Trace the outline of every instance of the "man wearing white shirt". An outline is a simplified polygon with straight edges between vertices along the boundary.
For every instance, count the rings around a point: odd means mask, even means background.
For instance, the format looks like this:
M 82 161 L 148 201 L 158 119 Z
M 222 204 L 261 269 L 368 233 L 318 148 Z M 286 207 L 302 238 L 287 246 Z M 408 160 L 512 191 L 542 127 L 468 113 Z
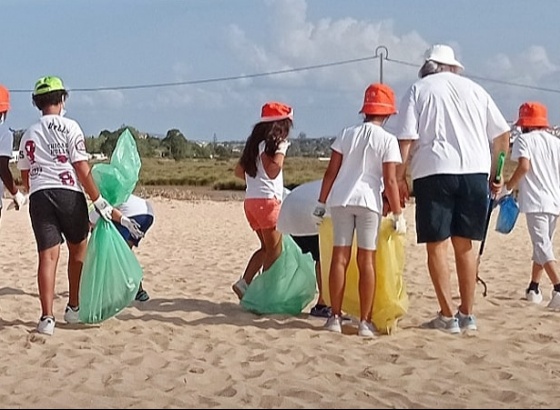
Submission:
M 485 231 L 489 189 L 489 179 L 494 180 L 498 156 L 509 149 L 509 126 L 489 94 L 480 86 L 471 80 L 458 74 L 464 68 L 455 58 L 453 49 L 447 45 L 437 44 L 426 51 L 424 63 L 419 72 L 420 79 L 410 87 L 403 99 L 397 117 L 395 134 L 399 140 L 403 163 L 398 170 L 399 188 L 402 205 L 409 195 L 406 179 L 407 162 L 410 158 L 410 167 L 416 206 L 416 230 L 418 243 L 426 243 L 429 271 L 439 303 L 440 310 L 434 320 L 425 323 L 425 327 L 443 330 L 449 333 L 460 333 L 462 329 L 476 330 L 477 326 L 473 311 L 476 282 L 476 256 L 473 250 L 472 240 L 483 240 Z M 450 276 L 447 259 L 449 237 L 453 246 L 461 300 L 456 315 L 451 295 Z M 492 184 L 493 194 L 497 194 L 503 186 Z

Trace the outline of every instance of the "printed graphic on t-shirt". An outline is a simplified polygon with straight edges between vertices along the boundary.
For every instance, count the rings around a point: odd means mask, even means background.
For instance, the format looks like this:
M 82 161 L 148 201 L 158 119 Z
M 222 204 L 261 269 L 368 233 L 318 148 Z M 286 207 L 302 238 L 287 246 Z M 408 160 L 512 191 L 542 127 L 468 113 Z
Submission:
M 29 128 L 21 139 L 18 168 L 22 170 L 29 170 L 30 182 L 30 192 L 32 193 L 38 190 L 50 188 L 64 188 L 81 191 L 73 164 L 80 161 L 87 161 L 88 157 L 85 147 L 85 142 L 82 130 L 76 122 L 70 119 L 54 115 L 42 116 L 40 121 Z

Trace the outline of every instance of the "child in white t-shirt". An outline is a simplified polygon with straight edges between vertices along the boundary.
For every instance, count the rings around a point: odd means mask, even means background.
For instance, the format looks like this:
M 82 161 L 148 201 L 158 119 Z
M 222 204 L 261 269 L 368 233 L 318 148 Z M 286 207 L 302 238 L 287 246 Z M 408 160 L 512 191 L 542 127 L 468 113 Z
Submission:
M 5 122 L 10 106 L 10 95 L 8 89 L 0 84 L 0 214 L 2 207 L 2 202 L 4 186 L 12 196 L 15 209 L 18 210 L 27 202 L 27 196 L 20 192 L 16 185 L 11 171 L 9 167 L 9 163 L 12 157 L 13 147 L 13 135 L 9 128 L 6 126 Z
M 112 207 L 100 194 L 91 174 L 83 131 L 77 122 L 64 116 L 64 107 L 68 94 L 60 78 L 51 76 L 41 78 L 36 82 L 32 97 L 34 105 L 41 111 L 42 115 L 40 119 L 26 130 L 20 142 L 18 167 L 21 171 L 22 181 L 29 194 L 29 211 L 39 257 L 38 272 L 38 286 L 42 312 L 37 328 L 37 332 L 49 335 L 54 334 L 55 320 L 53 309 L 57 266 L 60 254 L 60 246 L 66 240 L 68 248 L 68 271 L 69 297 L 64 316 L 67 323 L 75 323 L 79 322 L 79 287 L 83 263 L 85 258 L 89 228 L 88 213 L 85 191 L 101 214 L 107 220 L 111 219 Z
M 552 309 L 560 309 L 560 277 L 558 273 L 552 240 L 560 211 L 560 139 L 548 132 L 549 125 L 547 117 L 547 109 L 543 104 L 536 102 L 526 102 L 519 108 L 519 118 L 516 123 L 522 130 L 522 134 L 516 138 L 513 144 L 511 158 L 519 162 L 511 178 L 505 184 L 501 195 L 510 194 L 517 185 L 519 190 L 518 198 L 520 211 L 526 214 L 527 226 L 533 248 L 531 281 L 525 293 L 526 299 L 531 302 L 538 304 L 542 302 L 543 298 L 542 293 L 539 289 L 539 283 L 544 270 L 554 286 L 548 307 Z
M 232 287 L 237 296 L 241 299 L 250 283 L 259 270 L 266 271 L 281 254 L 282 250 L 282 235 L 276 228 L 284 188 L 283 183 L 283 166 L 285 155 L 290 144 L 288 138 L 293 123 L 293 112 L 291 106 L 278 102 L 268 102 L 261 108 L 261 119 L 254 127 L 246 142 L 242 155 L 234 171 L 236 177 L 245 180 L 246 186 L 244 205 L 245 214 L 251 228 L 257 235 L 261 246 L 253 253 L 247 265 L 243 275 Z
M 388 201 L 397 232 L 403 234 L 407 231 L 400 203 L 396 175 L 396 166 L 401 163 L 401 155 L 396 137 L 386 131 L 382 127 L 388 117 L 396 112 L 394 94 L 391 88 L 383 84 L 372 84 L 366 89 L 363 106 L 360 112 L 365 115 L 364 122 L 358 125 L 345 128 L 333 143 L 331 158 L 323 179 L 317 206 L 313 214 L 320 223 L 326 212 L 325 204 L 329 205 L 333 227 L 333 249 L 329 277 L 329 286 L 332 309 L 332 315 L 325 324 L 326 329 L 341 333 L 342 307 L 346 272 L 350 261 L 352 244 L 355 231 L 357 239 L 357 261 L 359 273 L 360 319 L 358 334 L 364 337 L 374 337 L 374 329 L 371 319 L 376 278 L 375 269 L 375 258 L 378 234 L 383 211 L 383 191 Z
M 113 209 L 112 217 L 112 221 L 131 249 L 138 246 L 140 241 L 151 227 L 154 221 L 154 213 L 152 204 L 147 200 L 132 194 L 125 202 Z M 144 302 L 149 300 L 149 294 L 144 290 L 142 282 L 141 282 L 135 298 L 137 301 Z M 97 222 L 100 216 L 97 210 L 94 207 L 89 214 L 89 220 L 92 228 Z

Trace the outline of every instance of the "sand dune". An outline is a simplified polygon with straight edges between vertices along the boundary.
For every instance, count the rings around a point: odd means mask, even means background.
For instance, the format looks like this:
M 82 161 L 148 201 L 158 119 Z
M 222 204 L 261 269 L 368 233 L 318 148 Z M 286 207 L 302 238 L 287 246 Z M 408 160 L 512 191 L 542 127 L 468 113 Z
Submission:
M 480 331 L 454 336 L 417 327 L 437 312 L 437 303 L 426 268 L 424 247 L 414 244 L 413 204 L 406 209 L 409 225 L 405 274 L 411 306 L 395 334 L 370 340 L 359 339 L 354 328 L 346 327 L 344 336 L 322 331 L 323 320 L 303 314 L 298 317 L 276 315 L 260 317 L 242 310 L 231 288 L 258 242 L 245 221 L 241 201 L 178 201 L 155 198 L 156 223 L 136 252 L 145 272 L 144 286 L 152 298 L 146 303 L 135 302 L 115 317 L 97 325 L 66 325 L 62 318 L 67 295 L 65 263 L 60 263 L 57 280 L 57 330 L 52 338 L 34 332 L 41 311 L 37 294 L 35 245 L 27 212 L 5 211 L 0 222 L 0 403 L 6 408 L 249 408 L 523 408 L 556 407 L 560 379 L 559 312 L 548 312 L 545 306 L 550 296 L 550 282 L 542 281 L 546 299 L 541 306 L 529 305 L 522 298 L 530 273 L 530 245 L 523 215 L 511 235 L 503 235 L 491 230 L 481 264 L 481 275 L 490 287 L 486 299 L 478 288 L 476 308 Z

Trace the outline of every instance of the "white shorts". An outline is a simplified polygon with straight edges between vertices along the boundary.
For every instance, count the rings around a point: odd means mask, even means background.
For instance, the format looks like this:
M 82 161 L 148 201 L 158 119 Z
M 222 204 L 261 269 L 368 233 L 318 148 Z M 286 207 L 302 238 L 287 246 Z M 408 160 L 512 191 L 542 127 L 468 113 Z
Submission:
M 366 250 L 376 250 L 378 235 L 381 219 L 381 214 L 364 207 L 358 206 L 347 206 L 345 207 L 334 207 L 330 209 L 331 216 L 333 227 L 333 246 L 352 246 L 354 235 L 356 231 L 357 244 L 358 248 Z
M 552 240 L 556 226 L 558 216 L 556 215 L 545 213 L 527 213 L 526 218 L 528 231 L 532 242 L 533 250 L 532 260 L 541 266 L 548 262 L 557 260 L 555 258 Z

